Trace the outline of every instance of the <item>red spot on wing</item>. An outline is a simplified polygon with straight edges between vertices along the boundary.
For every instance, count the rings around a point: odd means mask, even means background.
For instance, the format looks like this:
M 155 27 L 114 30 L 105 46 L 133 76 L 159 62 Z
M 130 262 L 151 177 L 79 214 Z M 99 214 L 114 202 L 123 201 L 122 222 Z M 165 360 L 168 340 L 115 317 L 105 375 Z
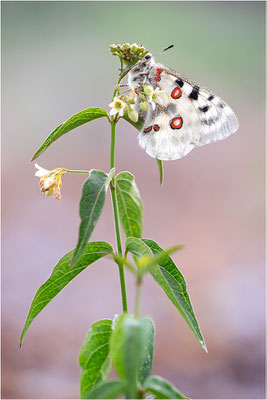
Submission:
M 159 82 L 161 79 L 160 75 L 158 74 L 154 77 L 154 81 Z
M 174 88 L 171 94 L 171 96 L 173 99 L 177 99 L 181 97 L 182 93 L 181 89 L 179 87 L 175 87 L 177 88 Z
M 181 117 L 176 117 L 174 118 L 170 121 L 170 125 L 172 129 L 180 129 L 182 127 L 183 121 Z
M 159 131 L 160 127 L 158 124 L 155 124 L 153 127 L 154 131 Z
M 144 133 L 147 133 L 151 131 L 152 130 L 152 126 L 150 126 L 144 129 Z
M 159 76 L 163 71 L 162 69 L 158 68 L 157 67 L 156 72 Z

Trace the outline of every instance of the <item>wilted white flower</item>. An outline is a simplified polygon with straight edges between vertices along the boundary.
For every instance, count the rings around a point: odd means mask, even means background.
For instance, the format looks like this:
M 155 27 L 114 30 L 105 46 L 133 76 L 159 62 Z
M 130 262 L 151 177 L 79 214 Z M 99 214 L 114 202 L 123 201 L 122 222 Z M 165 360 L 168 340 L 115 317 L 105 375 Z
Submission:
M 66 172 L 66 170 L 62 168 L 57 168 L 51 171 L 45 169 L 41 167 L 36 163 L 35 162 L 35 166 L 37 169 L 35 176 L 40 177 L 40 189 L 41 193 L 46 195 L 47 196 L 51 195 L 52 194 L 55 199 L 61 199 L 60 188 L 62 184 L 62 177 Z
M 125 110 L 126 105 L 122 100 L 116 97 L 115 97 L 112 103 L 109 104 L 109 107 L 111 107 L 110 114 L 110 115 L 114 115 L 119 114 L 120 117 L 122 117 L 124 113 L 124 108 Z

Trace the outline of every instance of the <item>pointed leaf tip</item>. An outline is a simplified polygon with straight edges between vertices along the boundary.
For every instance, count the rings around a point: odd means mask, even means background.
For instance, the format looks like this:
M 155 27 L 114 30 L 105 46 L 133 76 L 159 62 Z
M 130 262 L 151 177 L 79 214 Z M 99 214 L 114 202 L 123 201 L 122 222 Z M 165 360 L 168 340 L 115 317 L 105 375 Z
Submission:
M 56 128 L 52 132 L 45 141 L 39 148 L 33 156 L 31 161 L 35 160 L 38 157 L 55 141 L 68 132 L 84 124 L 96 119 L 103 117 L 108 117 L 107 111 L 101 108 L 96 107 L 92 107 L 87 109 L 83 110 L 72 116 L 67 120 L 63 123 L 62 123 Z

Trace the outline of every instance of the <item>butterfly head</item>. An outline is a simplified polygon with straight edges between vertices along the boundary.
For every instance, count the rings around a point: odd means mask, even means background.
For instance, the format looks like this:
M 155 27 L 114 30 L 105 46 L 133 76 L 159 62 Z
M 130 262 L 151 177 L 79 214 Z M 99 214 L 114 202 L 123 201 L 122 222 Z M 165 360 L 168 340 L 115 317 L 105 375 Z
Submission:
M 151 53 L 147 53 L 143 58 L 140 58 L 140 59 L 134 66 L 131 71 L 132 72 L 136 71 L 139 72 L 142 70 L 143 71 L 150 68 L 150 66 L 154 64 L 155 62 L 153 57 Z
M 154 87 L 156 86 L 154 78 L 155 78 L 156 74 L 156 68 L 154 68 L 155 65 L 154 56 L 160 54 L 165 51 L 173 47 L 173 45 L 172 45 L 153 55 L 149 52 L 134 65 L 129 74 L 129 78 L 128 81 L 129 85 L 133 88 L 139 85 L 151 85 Z

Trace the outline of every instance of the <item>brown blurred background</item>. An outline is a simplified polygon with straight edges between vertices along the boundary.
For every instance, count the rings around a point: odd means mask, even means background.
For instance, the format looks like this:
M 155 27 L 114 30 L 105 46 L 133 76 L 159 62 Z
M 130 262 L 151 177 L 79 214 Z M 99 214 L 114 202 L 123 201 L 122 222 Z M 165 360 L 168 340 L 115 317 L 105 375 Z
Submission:
M 79 224 L 78 205 L 84 176 L 67 175 L 63 179 L 62 200 L 58 201 L 40 195 L 34 165 L 29 162 L 33 153 L 55 127 L 74 113 L 91 106 L 109 107 L 118 71 L 118 61 L 108 52 L 109 43 L 138 42 L 154 53 L 171 44 L 176 46 L 156 59 L 184 74 L 217 93 L 233 107 L 240 121 L 240 130 L 229 139 L 194 150 L 183 159 L 165 163 L 165 183 L 160 187 L 156 162 L 137 146 L 137 131 L 123 120 L 119 125 L 117 136 L 116 171 L 129 170 L 134 174 L 144 203 L 144 237 L 152 238 L 164 247 L 184 243 L 186 248 L 173 256 L 187 282 L 190 295 L 209 350 L 206 355 L 183 319 L 161 290 L 150 277 L 146 279 L 142 294 L 142 313 L 152 316 L 156 326 L 155 356 L 153 372 L 170 380 L 189 397 L 205 399 L 258 399 L 264 397 L 264 9 L 264 2 L 2 2 L 3 133 L 2 137 L 3 159 L 2 187 L 3 191 L 2 345 L 2 398 L 77 398 L 79 394 L 79 370 L 77 356 L 88 329 L 96 319 L 111 318 L 121 311 L 121 304 L 118 271 L 111 261 L 104 259 L 89 268 L 60 293 L 37 317 L 27 334 L 22 349 L 18 348 L 19 337 L 34 293 L 49 276 L 57 261 L 76 244 Z M 81 127 L 54 143 L 37 162 L 45 168 L 96 169 L 109 170 L 109 126 L 103 119 Z M 108 195 L 104 211 L 92 235 L 91 240 L 105 240 L 115 245 L 111 203 Z M 132 276 L 126 273 L 130 309 L 133 309 L 134 285 Z

